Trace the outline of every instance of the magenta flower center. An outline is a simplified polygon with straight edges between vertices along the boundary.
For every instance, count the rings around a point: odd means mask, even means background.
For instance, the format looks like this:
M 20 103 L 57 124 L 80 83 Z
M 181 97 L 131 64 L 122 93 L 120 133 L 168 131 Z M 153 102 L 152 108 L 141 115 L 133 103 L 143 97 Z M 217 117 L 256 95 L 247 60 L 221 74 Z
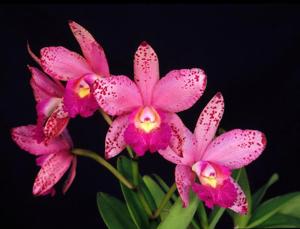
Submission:
M 153 107 L 149 107 L 148 106 L 144 107 L 141 107 L 136 114 L 134 118 L 134 123 L 135 127 L 145 132 L 145 133 L 149 133 L 156 129 L 160 127 L 161 121 L 160 115 L 158 113 Z

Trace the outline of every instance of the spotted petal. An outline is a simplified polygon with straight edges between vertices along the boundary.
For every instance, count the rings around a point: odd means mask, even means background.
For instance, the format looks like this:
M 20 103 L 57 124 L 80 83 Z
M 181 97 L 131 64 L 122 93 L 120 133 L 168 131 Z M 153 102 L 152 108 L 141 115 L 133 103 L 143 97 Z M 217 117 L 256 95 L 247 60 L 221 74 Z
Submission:
M 58 152 L 62 150 L 65 150 L 70 148 L 69 142 L 64 138 L 60 137 L 53 139 L 46 144 L 45 143 L 45 142 L 38 143 L 34 137 L 35 133 L 36 126 L 34 125 L 30 125 L 26 126 L 22 126 L 18 127 L 12 129 L 11 133 L 12 135 L 12 139 L 18 144 L 20 148 L 32 154 L 37 155 L 48 154 Z
M 177 189 L 181 198 L 183 202 L 183 207 L 187 207 L 189 204 L 189 193 L 192 186 L 194 182 L 195 176 L 190 167 L 189 166 L 181 165 L 177 165 L 175 169 L 175 177 Z
M 151 101 L 152 93 L 152 91 L 156 83 L 159 79 L 159 65 L 157 56 L 155 52 L 149 44 L 147 44 L 144 40 L 138 48 L 135 54 L 134 59 L 134 75 L 135 81 L 139 88 L 143 98 L 145 105 L 150 105 Z
M 136 86 L 133 81 L 131 81 L 128 77 L 119 75 L 121 76 L 115 76 L 103 78 L 98 78 L 94 81 L 92 86 L 94 95 L 100 107 L 107 113 L 111 115 L 120 115 L 129 112 L 138 107 L 142 105 L 142 101 L 141 96 Z
M 128 125 L 128 115 L 123 115 L 118 117 L 114 120 L 107 133 L 105 143 L 105 157 L 108 159 L 113 157 L 120 153 L 124 148 L 125 150 L 126 144 L 124 138 L 124 132 Z
M 103 49 L 95 40 L 91 34 L 84 28 L 80 25 L 73 21 L 69 21 L 69 25 L 72 31 L 82 50 L 84 56 L 88 62 L 91 66 L 94 72 L 102 76 L 109 76 L 109 69 L 106 57 Z
M 65 182 L 63 188 L 63 193 L 65 194 L 67 192 L 74 180 L 76 175 L 77 159 L 77 158 L 75 155 L 72 160 L 72 164 L 69 172 L 68 177 Z
M 197 140 L 197 154 L 196 161 L 201 160 L 203 153 L 205 150 L 208 144 L 211 142 L 215 135 L 223 114 L 224 110 L 224 101 L 221 93 L 217 93 L 209 102 L 203 110 L 200 115 L 197 122 L 196 127 L 194 132 Z
M 234 186 L 236 190 L 237 194 L 237 197 L 234 203 L 230 208 L 232 210 L 240 214 L 247 214 L 248 210 L 248 204 L 247 199 L 245 194 L 239 185 L 231 178 L 230 177 L 231 182 Z
M 66 80 L 77 78 L 89 73 L 93 72 L 92 70 L 84 58 L 78 54 L 67 49 L 63 47 L 59 46 L 60 47 L 46 47 L 41 50 L 41 64 L 44 71 L 52 77 L 59 80 L 63 80 L 68 81 Z
M 266 145 L 266 139 L 265 135 L 261 132 L 256 130 L 246 130 L 236 129 L 225 133 L 219 136 L 210 143 L 207 148 L 203 156 L 203 160 L 214 162 L 225 166 L 231 169 L 237 169 L 246 166 L 254 160 L 261 154 L 264 149 Z
M 204 91 L 206 86 L 206 76 L 202 70 L 197 68 L 191 69 L 174 70 L 170 72 L 158 82 L 155 86 L 153 90 L 152 105 L 165 111 L 174 112 L 179 112 L 185 110 L 189 108 L 200 98 Z
M 34 182 L 33 189 L 33 194 L 36 195 L 43 195 L 51 189 L 61 178 L 67 170 L 69 167 L 72 161 L 73 157 L 68 151 L 62 151 L 55 153 L 51 154 L 43 164 Z

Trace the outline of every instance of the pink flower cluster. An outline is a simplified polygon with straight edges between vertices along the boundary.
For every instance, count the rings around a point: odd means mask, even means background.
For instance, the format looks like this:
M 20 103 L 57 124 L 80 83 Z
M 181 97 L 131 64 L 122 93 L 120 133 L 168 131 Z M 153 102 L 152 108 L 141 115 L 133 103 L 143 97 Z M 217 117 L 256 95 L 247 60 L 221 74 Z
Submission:
M 175 177 L 178 191 L 185 207 L 189 204 L 189 194 L 190 190 L 194 191 L 198 196 L 210 208 L 216 205 L 231 209 L 236 212 L 243 214 L 247 212 L 247 201 L 244 193 L 238 184 L 230 177 L 231 170 L 241 168 L 249 164 L 261 154 L 266 145 L 266 137 L 261 131 L 234 129 L 216 137 L 216 132 L 224 111 L 224 100 L 220 92 L 215 95 L 200 114 L 194 133 L 187 129 L 176 113 L 188 109 L 193 106 L 202 95 L 206 87 L 206 74 L 199 68 L 172 70 L 160 79 L 158 56 L 148 43 L 142 41 L 134 56 L 134 81 L 123 75 L 111 75 L 103 49 L 90 33 L 77 23 L 70 21 L 69 26 L 81 48 L 83 56 L 62 47 L 46 47 L 41 49 L 40 57 L 35 56 L 29 48 L 30 53 L 40 66 L 42 71 L 35 67 L 29 67 L 32 77 L 30 82 L 36 100 L 37 120 L 35 125 L 17 127 L 12 129 L 12 138 L 22 149 L 37 156 L 36 164 L 41 167 L 33 186 L 33 195 L 55 194 L 54 186 L 70 167 L 70 172 L 63 189 L 63 193 L 67 191 L 75 177 L 77 160 L 75 155 L 71 152 L 73 144 L 66 128 L 68 124 L 69 119 L 77 116 L 88 117 L 99 109 L 115 117 L 107 133 L 105 141 L 105 155 L 106 159 L 112 158 L 122 152 L 126 146 L 131 146 L 138 156 L 143 156 L 147 150 L 153 153 L 157 151 L 167 160 L 176 164 Z

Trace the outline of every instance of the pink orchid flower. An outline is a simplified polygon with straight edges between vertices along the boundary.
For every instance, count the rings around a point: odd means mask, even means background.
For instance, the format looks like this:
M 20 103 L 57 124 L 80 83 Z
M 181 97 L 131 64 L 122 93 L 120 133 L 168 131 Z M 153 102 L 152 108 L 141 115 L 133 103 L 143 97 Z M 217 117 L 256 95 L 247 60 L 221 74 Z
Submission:
M 35 137 L 38 142 L 46 141 L 46 142 L 50 139 L 54 138 L 61 134 L 66 127 L 69 121 L 69 117 L 68 113 L 64 111 L 63 97 L 65 89 L 59 81 L 55 81 L 39 70 L 37 68 L 28 66 L 31 73 L 32 77 L 30 81 L 31 86 L 33 90 L 34 96 L 37 103 L 36 108 L 38 116 L 36 129 L 35 132 Z
M 114 116 L 118 116 L 113 122 L 106 135 L 105 148 L 105 154 L 106 158 L 110 158 L 118 154 L 129 144 L 140 157 L 149 149 L 152 153 L 153 152 L 167 147 L 172 133 L 176 135 L 176 123 L 180 122 L 179 117 L 174 113 L 190 108 L 200 97 L 203 93 L 206 86 L 206 77 L 203 71 L 199 68 L 176 70 L 170 72 L 159 81 L 159 67 L 157 55 L 150 45 L 143 41 L 134 55 L 134 82 L 127 77 L 122 75 L 96 79 L 93 84 L 93 93 L 101 108 L 110 115 Z
M 68 177 L 65 182 L 63 188 L 63 193 L 66 193 L 75 178 L 76 172 L 77 158 L 69 151 L 72 149 L 73 145 L 72 141 L 66 129 L 61 135 L 55 138 L 50 140 L 47 144 L 44 142 L 38 143 L 34 137 L 35 133 L 36 125 L 27 125 L 29 126 L 24 126 L 13 128 L 11 132 L 13 140 L 18 144 L 20 148 L 32 154 L 37 156 L 36 164 L 41 167 L 34 182 L 33 189 L 33 195 L 45 195 L 50 194 L 53 196 L 55 192 L 54 186 L 61 178 L 69 168 L 71 165 L 70 171 Z
M 214 138 L 215 134 L 224 111 L 224 102 L 221 93 L 217 93 L 211 100 L 200 114 L 195 130 L 193 135 L 183 124 L 178 125 L 180 135 L 170 140 L 174 147 L 169 147 L 165 150 L 158 150 L 163 157 L 177 165 L 175 171 L 175 178 L 178 191 L 185 207 L 189 205 L 189 192 L 191 188 L 198 196 L 201 200 L 205 201 L 206 206 L 211 208 L 215 205 L 230 209 L 241 214 L 247 213 L 247 200 L 245 195 L 240 187 L 230 176 L 231 170 L 238 169 L 247 165 L 257 158 L 262 152 L 266 145 L 266 140 L 265 136 L 262 132 L 255 130 L 248 130 L 234 129 Z M 196 176 L 198 179 L 197 183 L 195 180 Z
M 88 31 L 78 24 L 70 20 L 69 25 L 82 50 L 84 57 L 61 46 L 55 47 L 46 47 L 41 50 L 41 56 L 40 63 L 44 71 L 53 78 L 67 82 L 64 98 L 64 108 L 66 112 L 68 112 L 70 117 L 73 118 L 79 113 L 82 117 L 90 117 L 99 107 L 92 94 L 89 85 L 86 81 L 87 77 L 91 74 L 98 77 L 105 77 L 109 76 L 109 70 L 108 65 L 103 48 L 99 45 Z

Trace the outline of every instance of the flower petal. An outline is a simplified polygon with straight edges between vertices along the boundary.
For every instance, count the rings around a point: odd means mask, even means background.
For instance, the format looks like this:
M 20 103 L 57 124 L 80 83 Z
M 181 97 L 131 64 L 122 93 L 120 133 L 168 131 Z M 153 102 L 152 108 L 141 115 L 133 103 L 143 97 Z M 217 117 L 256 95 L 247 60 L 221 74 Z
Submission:
M 148 43 L 144 41 L 140 45 L 137 50 L 134 57 L 134 77 L 135 81 L 139 88 L 142 95 L 143 99 L 145 105 L 149 105 L 151 104 L 152 92 L 155 85 L 158 82 L 159 78 L 159 65 L 157 56 L 155 52 L 152 48 Z
M 99 106 L 92 93 L 89 92 L 90 91 L 89 87 L 87 83 L 85 83 L 84 79 L 80 77 L 76 79 L 72 79 L 67 82 L 64 98 L 64 108 L 68 113 L 71 118 L 75 118 L 78 114 L 82 116 L 83 117 L 88 117 L 92 115 L 97 109 L 98 111 Z M 85 85 L 86 87 L 82 90 L 88 90 L 87 94 L 83 94 L 81 98 L 79 94 L 79 90 L 80 85 Z
M 107 133 L 105 141 L 105 155 L 106 159 L 112 158 L 113 157 L 120 153 L 124 148 L 125 150 L 126 144 L 124 138 L 124 132 L 128 125 L 128 115 L 123 115 L 118 117 L 114 120 Z
M 124 133 L 124 139 L 126 143 L 127 144 L 135 151 L 138 156 L 143 156 L 150 146 L 148 144 L 150 136 L 146 133 L 142 132 L 135 127 L 134 124 L 129 124 Z
M 237 196 L 236 200 L 232 206 L 228 208 L 240 214 L 247 214 L 248 210 L 248 204 L 247 199 L 245 194 L 239 185 L 231 178 L 230 177 L 231 182 L 234 186 L 236 190 L 237 194 Z
M 52 80 L 45 74 L 37 68 L 28 66 L 29 69 L 31 73 L 32 77 L 30 81 L 30 84 L 33 90 L 34 96 L 36 101 L 38 102 L 45 99 L 49 99 L 51 97 L 55 97 L 59 98 L 63 96 L 64 90 L 64 88 L 60 85 L 56 83 Z
M 153 153 L 161 149 L 166 149 L 169 144 L 171 136 L 171 129 L 168 124 L 164 123 L 161 123 L 160 127 L 157 129 L 149 133 L 149 135 L 150 135 L 148 144 L 149 146 L 149 150 L 152 154 Z
M 203 110 L 200 115 L 197 122 L 196 127 L 194 132 L 197 140 L 197 154 L 196 161 L 201 160 L 203 153 L 205 150 L 207 146 L 212 140 L 214 137 L 222 117 L 224 110 L 224 102 L 223 97 L 221 93 L 217 93 L 209 102 Z
M 189 204 L 189 193 L 192 186 L 194 182 L 195 176 L 190 167 L 189 166 L 181 165 L 177 165 L 175 169 L 175 176 L 177 189 L 180 196 L 183 202 L 183 207 L 187 207 Z
M 183 164 L 183 158 L 179 156 L 168 146 L 165 150 L 158 150 L 158 153 L 162 156 L 167 160 L 175 164 Z
M 195 136 L 191 133 L 189 129 L 185 127 L 185 126 L 177 114 L 170 114 L 168 119 L 168 123 L 171 128 L 171 132 L 170 147 L 176 154 L 182 158 L 180 162 L 186 165 L 190 165 L 194 163 L 195 162 L 196 146 L 196 141 Z
M 67 192 L 74 180 L 76 175 L 77 159 L 77 158 L 75 155 L 73 158 L 71 167 L 69 172 L 68 177 L 65 182 L 63 188 L 63 194 L 65 194 Z
M 204 91 L 206 86 L 206 76 L 202 70 L 197 68 L 191 69 L 174 70 L 170 72 L 158 82 L 155 86 L 153 90 L 152 105 L 165 111 L 174 112 L 179 112 L 185 110 L 189 108 L 200 98 Z
M 41 50 L 41 65 L 44 71 L 52 77 L 61 80 L 67 80 L 77 78 L 89 73 L 92 73 L 93 71 L 82 56 L 63 47 L 59 46 L 60 47 L 46 47 Z
M 142 101 L 141 96 L 135 84 L 128 77 L 119 75 L 121 76 L 115 76 L 103 78 L 98 78 L 94 81 L 92 86 L 94 95 L 100 107 L 107 113 L 111 115 L 120 115 L 129 112 L 138 107 L 142 105 Z
M 224 208 L 230 208 L 236 200 L 237 198 L 237 193 L 234 185 L 229 178 L 223 182 L 223 184 L 214 188 L 208 185 L 193 184 L 193 191 L 198 195 L 199 199 L 205 201 L 206 206 L 210 208 L 211 208 L 215 205 L 217 205 Z
M 29 125 L 27 126 L 22 126 L 14 128 L 13 128 L 11 132 L 12 138 L 19 146 L 22 149 L 32 154 L 37 155 L 48 154 L 58 152 L 62 150 L 65 150 L 70 148 L 69 142 L 64 138 L 62 137 L 58 137 L 49 141 L 47 145 L 45 142 L 38 143 L 34 138 L 36 126 L 34 125 Z
M 51 189 L 61 178 L 69 167 L 73 158 L 73 156 L 67 151 L 62 151 L 55 153 L 51 154 L 43 164 L 34 182 L 33 189 L 33 194 L 36 195 L 43 195 Z
M 68 113 L 64 111 L 63 102 L 62 100 L 51 114 L 45 123 L 43 133 L 44 131 L 45 140 L 48 141 L 48 140 L 56 137 L 62 133 L 66 127 L 70 119 Z
M 90 33 L 84 28 L 80 25 L 73 21 L 69 21 L 69 25 L 74 35 L 80 46 L 84 56 L 91 66 L 94 72 L 102 76 L 109 76 L 109 69 L 106 57 L 103 48 L 98 44 Z
M 203 155 L 203 160 L 214 162 L 225 166 L 231 169 L 235 169 L 240 168 L 247 165 L 257 158 L 261 154 L 264 149 L 266 145 L 266 140 L 265 136 L 262 132 L 255 130 L 246 130 L 236 129 L 225 133 L 219 136 L 210 143 Z

